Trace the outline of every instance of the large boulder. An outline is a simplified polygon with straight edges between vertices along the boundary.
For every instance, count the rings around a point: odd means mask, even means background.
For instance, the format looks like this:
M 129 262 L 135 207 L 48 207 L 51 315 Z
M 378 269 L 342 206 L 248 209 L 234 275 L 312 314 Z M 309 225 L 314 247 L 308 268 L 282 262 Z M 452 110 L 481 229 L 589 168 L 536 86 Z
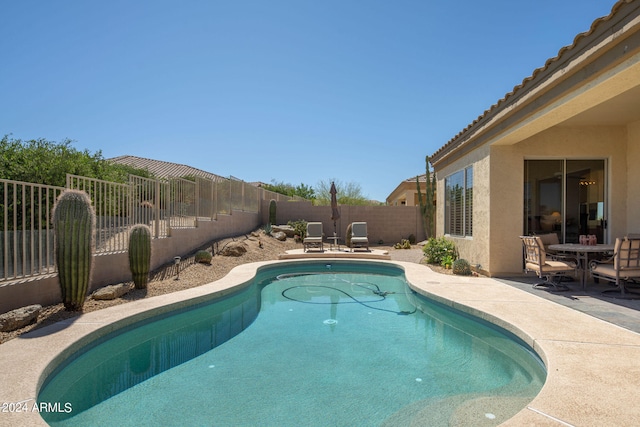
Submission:
M 242 255 L 247 252 L 247 245 L 243 242 L 233 241 L 228 244 L 222 249 L 220 251 L 220 255 L 225 256 L 231 256 L 238 257 Z
M 279 232 L 283 233 L 287 236 L 285 237 L 293 238 L 296 233 L 294 228 L 292 226 L 286 225 L 273 225 L 272 228 L 272 235 L 274 235 Z
M 112 300 L 120 297 L 128 293 L 131 289 L 131 285 L 126 283 L 122 283 L 115 285 L 109 285 L 101 288 L 97 290 L 91 295 L 94 300 Z
M 9 332 L 26 326 L 36 321 L 39 314 L 42 309 L 42 305 L 36 304 L 16 309 L 0 315 L 0 332 Z
M 280 241 L 285 241 L 287 237 L 287 236 L 284 232 L 280 231 L 278 232 L 272 232 L 272 236 L 276 239 Z

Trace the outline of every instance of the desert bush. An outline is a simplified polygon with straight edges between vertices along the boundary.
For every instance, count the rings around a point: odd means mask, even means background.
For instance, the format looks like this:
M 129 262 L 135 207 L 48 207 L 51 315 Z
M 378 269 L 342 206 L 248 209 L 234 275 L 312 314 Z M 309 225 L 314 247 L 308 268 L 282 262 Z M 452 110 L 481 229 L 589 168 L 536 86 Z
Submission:
M 264 234 L 271 235 L 272 231 L 272 225 L 269 223 L 263 227 Z
M 452 266 L 452 270 L 454 274 L 467 276 L 472 274 L 470 263 L 467 260 L 463 259 L 458 259 L 453 262 Z
M 296 236 L 297 235 L 303 240 L 306 235 L 307 221 L 303 220 L 297 220 L 295 221 L 288 221 L 287 225 L 291 226 L 294 230 Z
M 212 255 L 209 251 L 205 250 L 200 250 L 196 252 L 195 257 L 195 262 L 199 263 L 210 264 L 211 264 L 212 259 Z

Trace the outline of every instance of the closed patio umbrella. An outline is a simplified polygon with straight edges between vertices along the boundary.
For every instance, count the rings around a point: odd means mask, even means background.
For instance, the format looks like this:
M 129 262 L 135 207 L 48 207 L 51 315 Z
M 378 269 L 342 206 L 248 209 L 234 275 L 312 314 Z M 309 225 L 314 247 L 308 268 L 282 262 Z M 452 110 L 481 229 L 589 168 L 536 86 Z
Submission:
M 338 209 L 337 196 L 337 191 L 334 182 L 332 182 L 330 190 L 331 198 L 331 205 L 332 213 L 331 220 L 333 220 L 334 224 L 334 236 L 337 236 L 337 227 L 336 222 L 340 217 L 340 213 Z

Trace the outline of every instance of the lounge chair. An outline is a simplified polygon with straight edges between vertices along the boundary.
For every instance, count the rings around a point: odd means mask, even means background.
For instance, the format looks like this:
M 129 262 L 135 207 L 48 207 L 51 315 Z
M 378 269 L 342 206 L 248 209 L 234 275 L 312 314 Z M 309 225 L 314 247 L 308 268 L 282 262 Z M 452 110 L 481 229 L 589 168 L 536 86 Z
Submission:
M 576 259 L 569 257 L 550 256 L 544 249 L 544 246 L 539 236 L 520 236 L 523 243 L 524 253 L 525 272 L 534 271 L 544 282 L 533 284 L 533 288 L 557 291 L 564 291 L 569 290 L 569 288 L 552 279 L 558 278 L 568 273 L 575 274 L 578 264 Z
M 323 251 L 323 224 L 320 222 L 308 222 L 307 225 L 306 235 L 303 241 L 303 248 L 305 252 L 310 248 L 317 248 Z
M 367 222 L 352 222 L 351 239 L 351 251 L 353 252 L 356 247 L 361 248 L 365 247 L 368 252 L 369 248 L 369 244 L 367 230 Z
M 614 254 L 612 260 L 599 261 L 595 260 L 590 262 L 590 268 L 592 276 L 596 279 L 601 279 L 616 283 L 616 289 L 602 291 L 604 295 L 610 292 L 620 292 L 621 296 L 627 298 L 636 297 L 640 297 L 639 293 L 629 291 L 626 286 L 627 282 L 640 279 L 640 236 L 631 238 L 629 234 L 626 238 L 617 238 L 614 247 Z

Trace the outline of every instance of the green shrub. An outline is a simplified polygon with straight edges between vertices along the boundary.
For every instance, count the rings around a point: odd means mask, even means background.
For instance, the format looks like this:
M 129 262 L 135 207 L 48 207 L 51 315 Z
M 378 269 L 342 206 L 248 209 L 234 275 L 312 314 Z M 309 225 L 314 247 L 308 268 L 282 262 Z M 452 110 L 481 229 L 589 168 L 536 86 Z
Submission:
M 432 264 L 442 264 L 442 262 L 447 256 L 451 258 L 451 262 L 457 260 L 457 251 L 453 242 L 443 237 L 439 238 L 429 238 L 426 245 L 423 248 L 427 263 Z
M 441 265 L 444 267 L 448 269 L 451 268 L 452 265 L 455 259 L 454 258 L 452 255 L 446 255 L 442 258 Z
M 472 274 L 471 267 L 468 261 L 464 259 L 458 259 L 453 262 L 452 266 L 452 270 L 454 274 L 467 276 Z
M 195 262 L 199 263 L 210 264 L 211 264 L 212 258 L 212 254 L 206 250 L 200 250 L 196 252 L 195 257 Z
M 300 239 L 304 239 L 306 235 L 307 221 L 303 220 L 297 220 L 295 221 L 288 221 L 287 225 L 291 226 L 294 230 L 295 234 L 296 235 L 300 236 Z

